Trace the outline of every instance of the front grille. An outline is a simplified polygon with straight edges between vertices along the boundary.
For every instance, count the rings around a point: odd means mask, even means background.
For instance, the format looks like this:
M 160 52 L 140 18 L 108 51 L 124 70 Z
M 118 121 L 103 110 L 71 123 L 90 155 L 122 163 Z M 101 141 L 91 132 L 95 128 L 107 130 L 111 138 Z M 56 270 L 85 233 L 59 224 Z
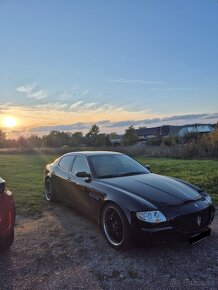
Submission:
M 197 231 L 205 227 L 210 223 L 211 215 L 211 211 L 209 207 L 205 209 L 197 212 L 184 215 L 178 217 L 174 219 L 174 225 L 175 229 L 179 231 L 188 233 L 189 232 Z

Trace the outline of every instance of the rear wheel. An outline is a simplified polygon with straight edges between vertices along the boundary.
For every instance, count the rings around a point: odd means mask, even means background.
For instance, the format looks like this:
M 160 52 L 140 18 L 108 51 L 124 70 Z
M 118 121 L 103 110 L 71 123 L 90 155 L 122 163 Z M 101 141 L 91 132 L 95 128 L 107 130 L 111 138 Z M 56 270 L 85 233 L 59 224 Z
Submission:
M 130 232 L 128 220 L 122 210 L 116 205 L 112 203 L 108 203 L 104 208 L 102 214 L 101 223 L 103 232 L 109 244 L 113 247 L 117 249 L 122 249 L 126 248 L 129 244 L 130 238 Z
M 4 237 L 1 243 L 1 248 L 4 249 L 9 249 L 13 243 L 14 239 L 14 230 L 6 237 Z
M 45 197 L 48 202 L 49 200 L 49 202 L 54 200 L 54 193 L 52 187 L 51 179 L 49 178 L 48 177 L 45 181 Z

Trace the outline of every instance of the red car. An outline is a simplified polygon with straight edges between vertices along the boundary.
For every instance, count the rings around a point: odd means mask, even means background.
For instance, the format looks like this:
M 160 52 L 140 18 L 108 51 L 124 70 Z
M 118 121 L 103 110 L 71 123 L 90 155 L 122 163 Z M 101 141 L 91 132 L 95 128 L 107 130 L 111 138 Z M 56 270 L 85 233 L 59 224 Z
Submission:
M 12 196 L 12 194 L 6 187 L 6 182 L 0 176 L 0 248 L 5 249 L 10 248 L 10 247 L 13 243 L 14 239 L 14 235 L 15 215 L 15 207 L 14 200 Z

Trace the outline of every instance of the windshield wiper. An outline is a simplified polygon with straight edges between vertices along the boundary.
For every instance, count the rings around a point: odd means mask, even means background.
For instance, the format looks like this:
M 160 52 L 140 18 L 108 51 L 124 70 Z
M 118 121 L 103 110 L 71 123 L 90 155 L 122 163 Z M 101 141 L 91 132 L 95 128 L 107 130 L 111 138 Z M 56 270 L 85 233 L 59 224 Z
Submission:
M 102 179 L 107 178 L 111 178 L 120 177 L 120 175 L 105 175 L 101 176 L 98 176 L 98 178 Z
M 129 176 L 142 174 L 146 174 L 146 172 L 143 172 L 136 171 L 132 172 L 129 172 L 121 174 L 115 175 L 110 175 L 98 176 L 98 178 L 102 179 L 107 178 L 111 178 L 120 177 Z
M 146 172 L 142 172 L 136 171 L 134 172 L 130 172 L 124 173 L 118 176 L 122 177 L 125 176 L 137 175 L 142 174 L 146 174 Z

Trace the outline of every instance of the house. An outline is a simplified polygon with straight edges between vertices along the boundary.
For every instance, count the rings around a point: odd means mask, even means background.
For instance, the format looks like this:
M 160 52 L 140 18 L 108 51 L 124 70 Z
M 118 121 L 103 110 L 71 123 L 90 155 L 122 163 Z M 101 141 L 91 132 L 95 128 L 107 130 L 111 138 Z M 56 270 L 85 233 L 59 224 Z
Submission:
M 200 133 L 198 134 L 211 133 L 215 131 L 215 129 L 210 125 L 192 125 L 190 126 L 185 127 L 181 128 L 178 132 L 178 136 L 180 137 L 184 137 L 186 134 L 193 133 Z
M 136 130 L 138 137 L 139 141 L 147 140 L 149 139 L 162 138 L 169 137 L 170 133 L 170 126 L 166 125 L 164 125 L 164 126 L 148 128 L 144 127 L 137 129 Z

